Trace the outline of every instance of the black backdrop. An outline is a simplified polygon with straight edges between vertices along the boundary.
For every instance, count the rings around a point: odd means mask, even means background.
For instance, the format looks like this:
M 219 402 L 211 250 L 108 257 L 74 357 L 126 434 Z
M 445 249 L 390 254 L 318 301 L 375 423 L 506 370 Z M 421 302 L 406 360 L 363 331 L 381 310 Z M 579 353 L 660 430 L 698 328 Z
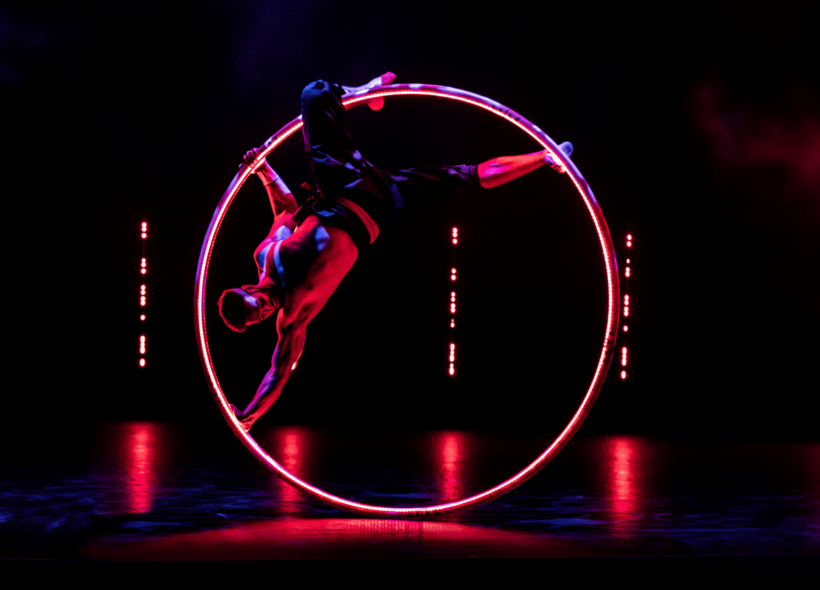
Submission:
M 212 212 L 244 153 L 298 114 L 300 88 L 317 78 L 358 85 L 389 69 L 402 81 L 449 85 L 492 97 L 541 125 L 555 140 L 575 143 L 575 159 L 597 196 L 620 250 L 628 226 L 634 234 L 630 378 L 622 384 L 613 370 L 585 430 L 669 435 L 816 438 L 813 404 L 820 321 L 820 150 L 820 80 L 816 66 L 817 7 L 810 2 L 722 2 L 674 4 L 647 11 L 617 3 L 601 8 L 581 4 L 479 8 L 474 4 L 407 2 L 308 2 L 106 2 L 6 3 L 1 11 L 0 81 L 3 96 L 5 225 L 7 406 L 11 423 L 27 427 L 42 421 L 68 426 L 96 420 L 153 419 L 219 423 L 195 349 L 192 299 L 197 256 Z M 302 363 L 272 414 L 269 423 L 478 428 L 559 428 L 588 383 L 600 343 L 604 308 L 602 268 L 589 221 L 565 179 L 543 169 L 504 188 L 454 200 L 385 233 L 363 257 L 310 330 Z M 363 108 L 350 112 L 350 127 L 365 156 L 381 167 L 448 165 L 537 149 L 520 132 L 480 111 L 430 99 L 395 99 L 378 114 Z M 263 192 L 253 178 L 228 216 L 215 253 L 208 294 L 255 279 L 250 253 L 270 222 Z M 209 325 L 219 374 L 239 404 L 247 400 L 263 374 L 275 341 L 273 326 L 258 326 L 241 336 L 228 332 L 212 312 Z M 456 379 L 446 377 L 449 227 L 459 224 L 459 371 Z M 145 215 L 149 224 L 149 368 L 137 369 L 139 224 Z M 297 136 L 279 149 L 271 161 L 294 189 L 309 176 Z

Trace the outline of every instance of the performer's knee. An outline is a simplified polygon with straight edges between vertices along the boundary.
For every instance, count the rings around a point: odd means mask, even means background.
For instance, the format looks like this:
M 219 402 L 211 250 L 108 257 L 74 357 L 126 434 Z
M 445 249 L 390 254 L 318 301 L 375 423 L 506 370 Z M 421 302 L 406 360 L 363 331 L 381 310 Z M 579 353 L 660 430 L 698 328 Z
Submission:
M 330 101 L 338 101 L 338 97 L 333 94 L 334 86 L 322 80 L 317 80 L 307 85 L 302 92 L 301 99 L 302 109 L 304 110 L 309 108 L 316 103 L 325 104 Z

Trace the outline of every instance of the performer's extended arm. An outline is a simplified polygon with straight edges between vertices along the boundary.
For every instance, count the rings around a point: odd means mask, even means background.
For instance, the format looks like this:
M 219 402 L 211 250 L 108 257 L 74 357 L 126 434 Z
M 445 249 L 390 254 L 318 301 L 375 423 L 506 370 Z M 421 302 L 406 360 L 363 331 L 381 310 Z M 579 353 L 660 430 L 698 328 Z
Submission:
M 546 164 L 559 172 L 564 172 L 564 168 L 553 157 L 549 150 L 545 150 L 523 155 L 498 157 L 478 165 L 479 182 L 483 188 L 493 188 L 499 186 L 535 170 Z M 565 141 L 560 147 L 569 156 L 572 152 L 572 145 Z
M 247 430 L 270 408 L 280 395 L 301 354 L 305 340 L 305 324 L 292 323 L 285 325 L 280 314 L 277 320 L 278 341 L 272 357 L 271 366 L 260 384 L 254 397 L 242 413 L 237 412 L 237 416 Z
M 265 187 L 272 209 L 275 218 L 284 213 L 293 214 L 297 209 L 297 203 L 292 193 L 280 176 L 270 167 L 266 160 L 263 160 L 254 171 L 259 177 Z M 254 148 L 245 154 L 243 159 L 246 164 L 250 165 L 256 157 L 259 152 L 259 148 Z

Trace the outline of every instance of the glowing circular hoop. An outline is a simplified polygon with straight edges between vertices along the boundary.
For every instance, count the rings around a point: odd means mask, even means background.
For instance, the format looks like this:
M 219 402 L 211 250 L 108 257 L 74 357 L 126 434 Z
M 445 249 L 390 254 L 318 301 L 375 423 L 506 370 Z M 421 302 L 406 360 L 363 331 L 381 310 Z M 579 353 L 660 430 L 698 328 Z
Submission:
M 302 127 L 301 115 L 287 124 L 264 143 L 256 161 L 250 166 L 243 164 L 224 194 L 213 216 L 201 249 L 195 283 L 195 318 L 198 349 L 208 383 L 221 412 L 238 438 L 265 466 L 294 487 L 332 506 L 362 515 L 406 518 L 453 513 L 492 500 L 515 488 L 537 473 L 566 445 L 588 414 L 603 384 L 613 353 L 619 318 L 619 286 L 616 257 L 607 225 L 598 204 L 585 180 L 574 164 L 541 129 L 513 111 L 492 100 L 463 90 L 433 85 L 400 84 L 380 87 L 344 97 L 343 104 L 349 108 L 360 105 L 373 98 L 406 95 L 432 96 L 460 101 L 485 109 L 512 123 L 552 153 L 554 158 L 562 164 L 583 199 L 596 230 L 607 275 L 608 305 L 607 320 L 602 349 L 592 381 L 578 409 L 562 432 L 535 461 L 511 478 L 484 492 L 464 499 L 439 505 L 410 508 L 385 507 L 363 504 L 332 495 L 294 476 L 267 454 L 241 426 L 231 410 L 218 380 L 210 354 L 205 322 L 205 292 L 208 268 L 216 236 L 223 219 L 235 196 L 255 166 L 287 138 Z

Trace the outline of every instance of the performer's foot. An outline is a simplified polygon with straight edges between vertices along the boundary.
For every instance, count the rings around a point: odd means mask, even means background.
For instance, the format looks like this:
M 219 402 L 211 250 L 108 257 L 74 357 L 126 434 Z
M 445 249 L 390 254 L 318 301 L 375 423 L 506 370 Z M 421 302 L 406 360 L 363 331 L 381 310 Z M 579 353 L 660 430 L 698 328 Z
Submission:
M 549 151 L 545 151 L 544 158 L 545 163 L 560 173 L 566 172 L 564 166 L 554 159 L 552 155 Z M 570 142 L 563 142 L 558 147 L 569 158 L 572 154 L 574 148 Z
M 376 78 L 375 78 L 363 86 L 357 87 L 351 87 L 341 86 L 346 92 L 348 94 L 359 92 L 380 86 L 389 85 L 398 77 L 390 71 Z M 372 110 L 377 111 L 382 109 L 384 105 L 384 97 L 379 97 L 367 102 L 367 104 Z

